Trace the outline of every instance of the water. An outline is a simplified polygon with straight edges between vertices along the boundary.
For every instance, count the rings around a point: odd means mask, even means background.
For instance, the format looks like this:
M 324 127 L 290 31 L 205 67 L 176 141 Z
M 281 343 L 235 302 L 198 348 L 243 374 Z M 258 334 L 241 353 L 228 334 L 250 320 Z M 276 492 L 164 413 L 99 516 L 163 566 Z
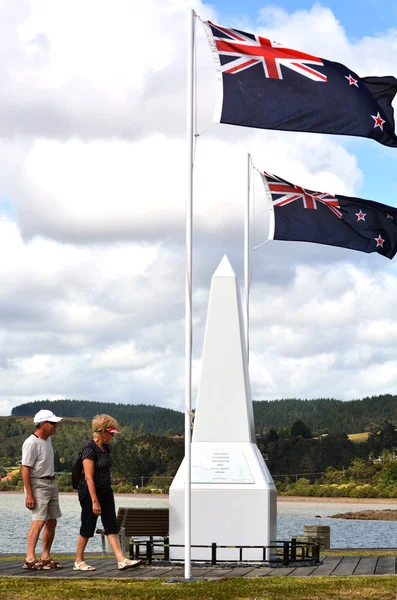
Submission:
M 373 510 L 396 509 L 396 504 L 381 504 L 334 502 L 278 502 L 278 520 L 277 539 L 287 540 L 296 535 L 303 535 L 303 525 L 329 525 L 331 529 L 331 547 L 338 548 L 397 548 L 397 528 L 394 522 L 382 521 L 367 521 L 331 519 L 326 517 L 342 512 L 353 512 L 363 510 Z M 12 494 L 0 493 L 0 553 L 24 553 L 26 548 L 26 535 L 31 522 L 30 513 L 24 506 L 24 495 L 20 493 Z M 63 517 L 59 519 L 53 547 L 54 553 L 74 553 L 80 522 L 80 508 L 76 494 L 61 494 L 60 501 Z M 168 497 L 115 495 L 116 507 L 127 506 L 168 507 Z M 87 552 L 101 552 L 100 535 L 95 535 L 88 544 Z M 99 518 L 97 526 L 101 526 Z M 316 514 L 323 518 L 316 518 Z
M 326 518 L 337 513 L 355 512 L 366 510 L 384 510 L 388 509 L 397 510 L 396 503 L 375 504 L 365 503 L 340 502 L 278 502 L 278 517 L 277 538 L 288 540 L 297 535 L 303 535 L 303 529 L 304 525 L 331 526 L 331 548 L 397 548 L 397 530 L 395 522 L 382 521 L 349 520 Z M 323 518 L 316 518 L 317 514 Z
M 0 493 L 0 553 L 24 553 L 26 549 L 26 535 L 31 523 L 30 511 L 25 506 L 25 498 L 23 493 Z M 58 520 L 55 538 L 52 547 L 53 553 L 74 553 L 80 525 L 80 505 L 76 494 L 60 494 L 60 505 L 63 516 Z M 168 497 L 153 497 L 149 495 L 137 497 L 125 495 L 115 495 L 116 511 L 119 506 L 154 507 L 168 507 Z M 87 552 L 101 552 L 101 535 L 95 535 L 90 540 L 87 547 Z M 100 518 L 98 518 L 98 527 L 102 527 Z M 40 541 L 36 549 L 40 552 Z

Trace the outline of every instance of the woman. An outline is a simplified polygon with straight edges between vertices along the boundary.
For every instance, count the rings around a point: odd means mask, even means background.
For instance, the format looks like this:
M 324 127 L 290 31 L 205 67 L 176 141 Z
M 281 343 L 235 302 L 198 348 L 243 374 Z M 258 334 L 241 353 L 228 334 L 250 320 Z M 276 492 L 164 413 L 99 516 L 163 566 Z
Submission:
M 86 563 L 83 555 L 89 539 L 94 536 L 98 516 L 100 515 L 105 533 L 109 543 L 114 552 L 119 570 L 123 570 L 134 567 L 140 564 L 140 560 L 131 560 L 125 557 L 121 548 L 117 525 L 114 498 L 111 482 L 110 474 L 111 458 L 108 445 L 114 435 L 119 432 L 116 420 L 105 414 L 95 416 L 92 422 L 93 437 L 82 450 L 82 461 L 83 467 L 78 492 L 79 499 L 81 506 L 81 521 L 80 534 L 77 541 L 76 558 L 73 569 L 80 571 L 93 571 L 97 569 Z

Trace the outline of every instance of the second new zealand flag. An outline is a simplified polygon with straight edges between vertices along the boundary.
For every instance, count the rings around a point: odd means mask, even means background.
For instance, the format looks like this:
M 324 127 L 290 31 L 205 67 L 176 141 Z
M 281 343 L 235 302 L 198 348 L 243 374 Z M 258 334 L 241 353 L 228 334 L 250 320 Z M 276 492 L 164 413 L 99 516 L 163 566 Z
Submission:
M 376 252 L 392 259 L 397 251 L 397 209 L 377 202 L 355 198 L 312 191 L 293 184 L 274 175 L 263 173 L 262 177 L 269 196 L 271 212 L 269 239 L 291 241 L 305 241 L 342 247 L 369 253 Z

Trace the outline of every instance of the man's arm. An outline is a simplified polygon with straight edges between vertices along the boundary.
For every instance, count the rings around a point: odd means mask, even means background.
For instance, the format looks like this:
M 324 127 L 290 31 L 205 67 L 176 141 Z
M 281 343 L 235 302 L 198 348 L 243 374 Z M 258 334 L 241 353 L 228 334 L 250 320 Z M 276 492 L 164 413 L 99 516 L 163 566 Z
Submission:
M 22 477 L 25 489 L 26 498 L 25 499 L 25 505 L 29 510 L 33 509 L 35 504 L 35 500 L 33 495 L 31 483 L 31 467 L 22 464 Z

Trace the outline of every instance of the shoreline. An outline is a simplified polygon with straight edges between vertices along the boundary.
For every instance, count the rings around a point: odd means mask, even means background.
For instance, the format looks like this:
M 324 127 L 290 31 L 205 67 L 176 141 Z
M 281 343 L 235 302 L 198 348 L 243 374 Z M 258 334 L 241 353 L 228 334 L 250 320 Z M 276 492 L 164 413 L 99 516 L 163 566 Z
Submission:
M 168 494 L 161 494 L 155 493 L 151 494 L 135 493 L 128 493 L 114 492 L 114 495 L 119 497 L 120 496 L 128 498 L 162 498 L 168 500 L 169 496 Z M 15 491 L 0 491 L 0 495 L 4 494 L 5 495 L 24 495 L 24 490 L 17 490 Z M 60 496 L 77 496 L 77 490 L 72 492 L 59 492 Z
M 277 496 L 277 502 L 280 503 L 318 503 L 335 503 L 358 504 L 397 504 L 397 498 L 362 498 L 340 497 L 332 497 L 282 496 Z M 148 499 L 148 498 L 169 500 L 169 494 L 153 494 L 131 493 L 122 493 L 114 492 L 114 495 L 118 497 Z M 0 492 L 0 494 L 7 494 L 12 495 L 25 493 L 21 490 L 18 491 L 6 491 Z M 75 492 L 59 492 L 60 496 L 77 495 L 77 491 Z
M 277 502 L 291 502 L 314 503 L 335 503 L 358 504 L 397 504 L 397 498 L 362 498 L 340 497 L 313 497 L 281 496 L 277 496 Z

